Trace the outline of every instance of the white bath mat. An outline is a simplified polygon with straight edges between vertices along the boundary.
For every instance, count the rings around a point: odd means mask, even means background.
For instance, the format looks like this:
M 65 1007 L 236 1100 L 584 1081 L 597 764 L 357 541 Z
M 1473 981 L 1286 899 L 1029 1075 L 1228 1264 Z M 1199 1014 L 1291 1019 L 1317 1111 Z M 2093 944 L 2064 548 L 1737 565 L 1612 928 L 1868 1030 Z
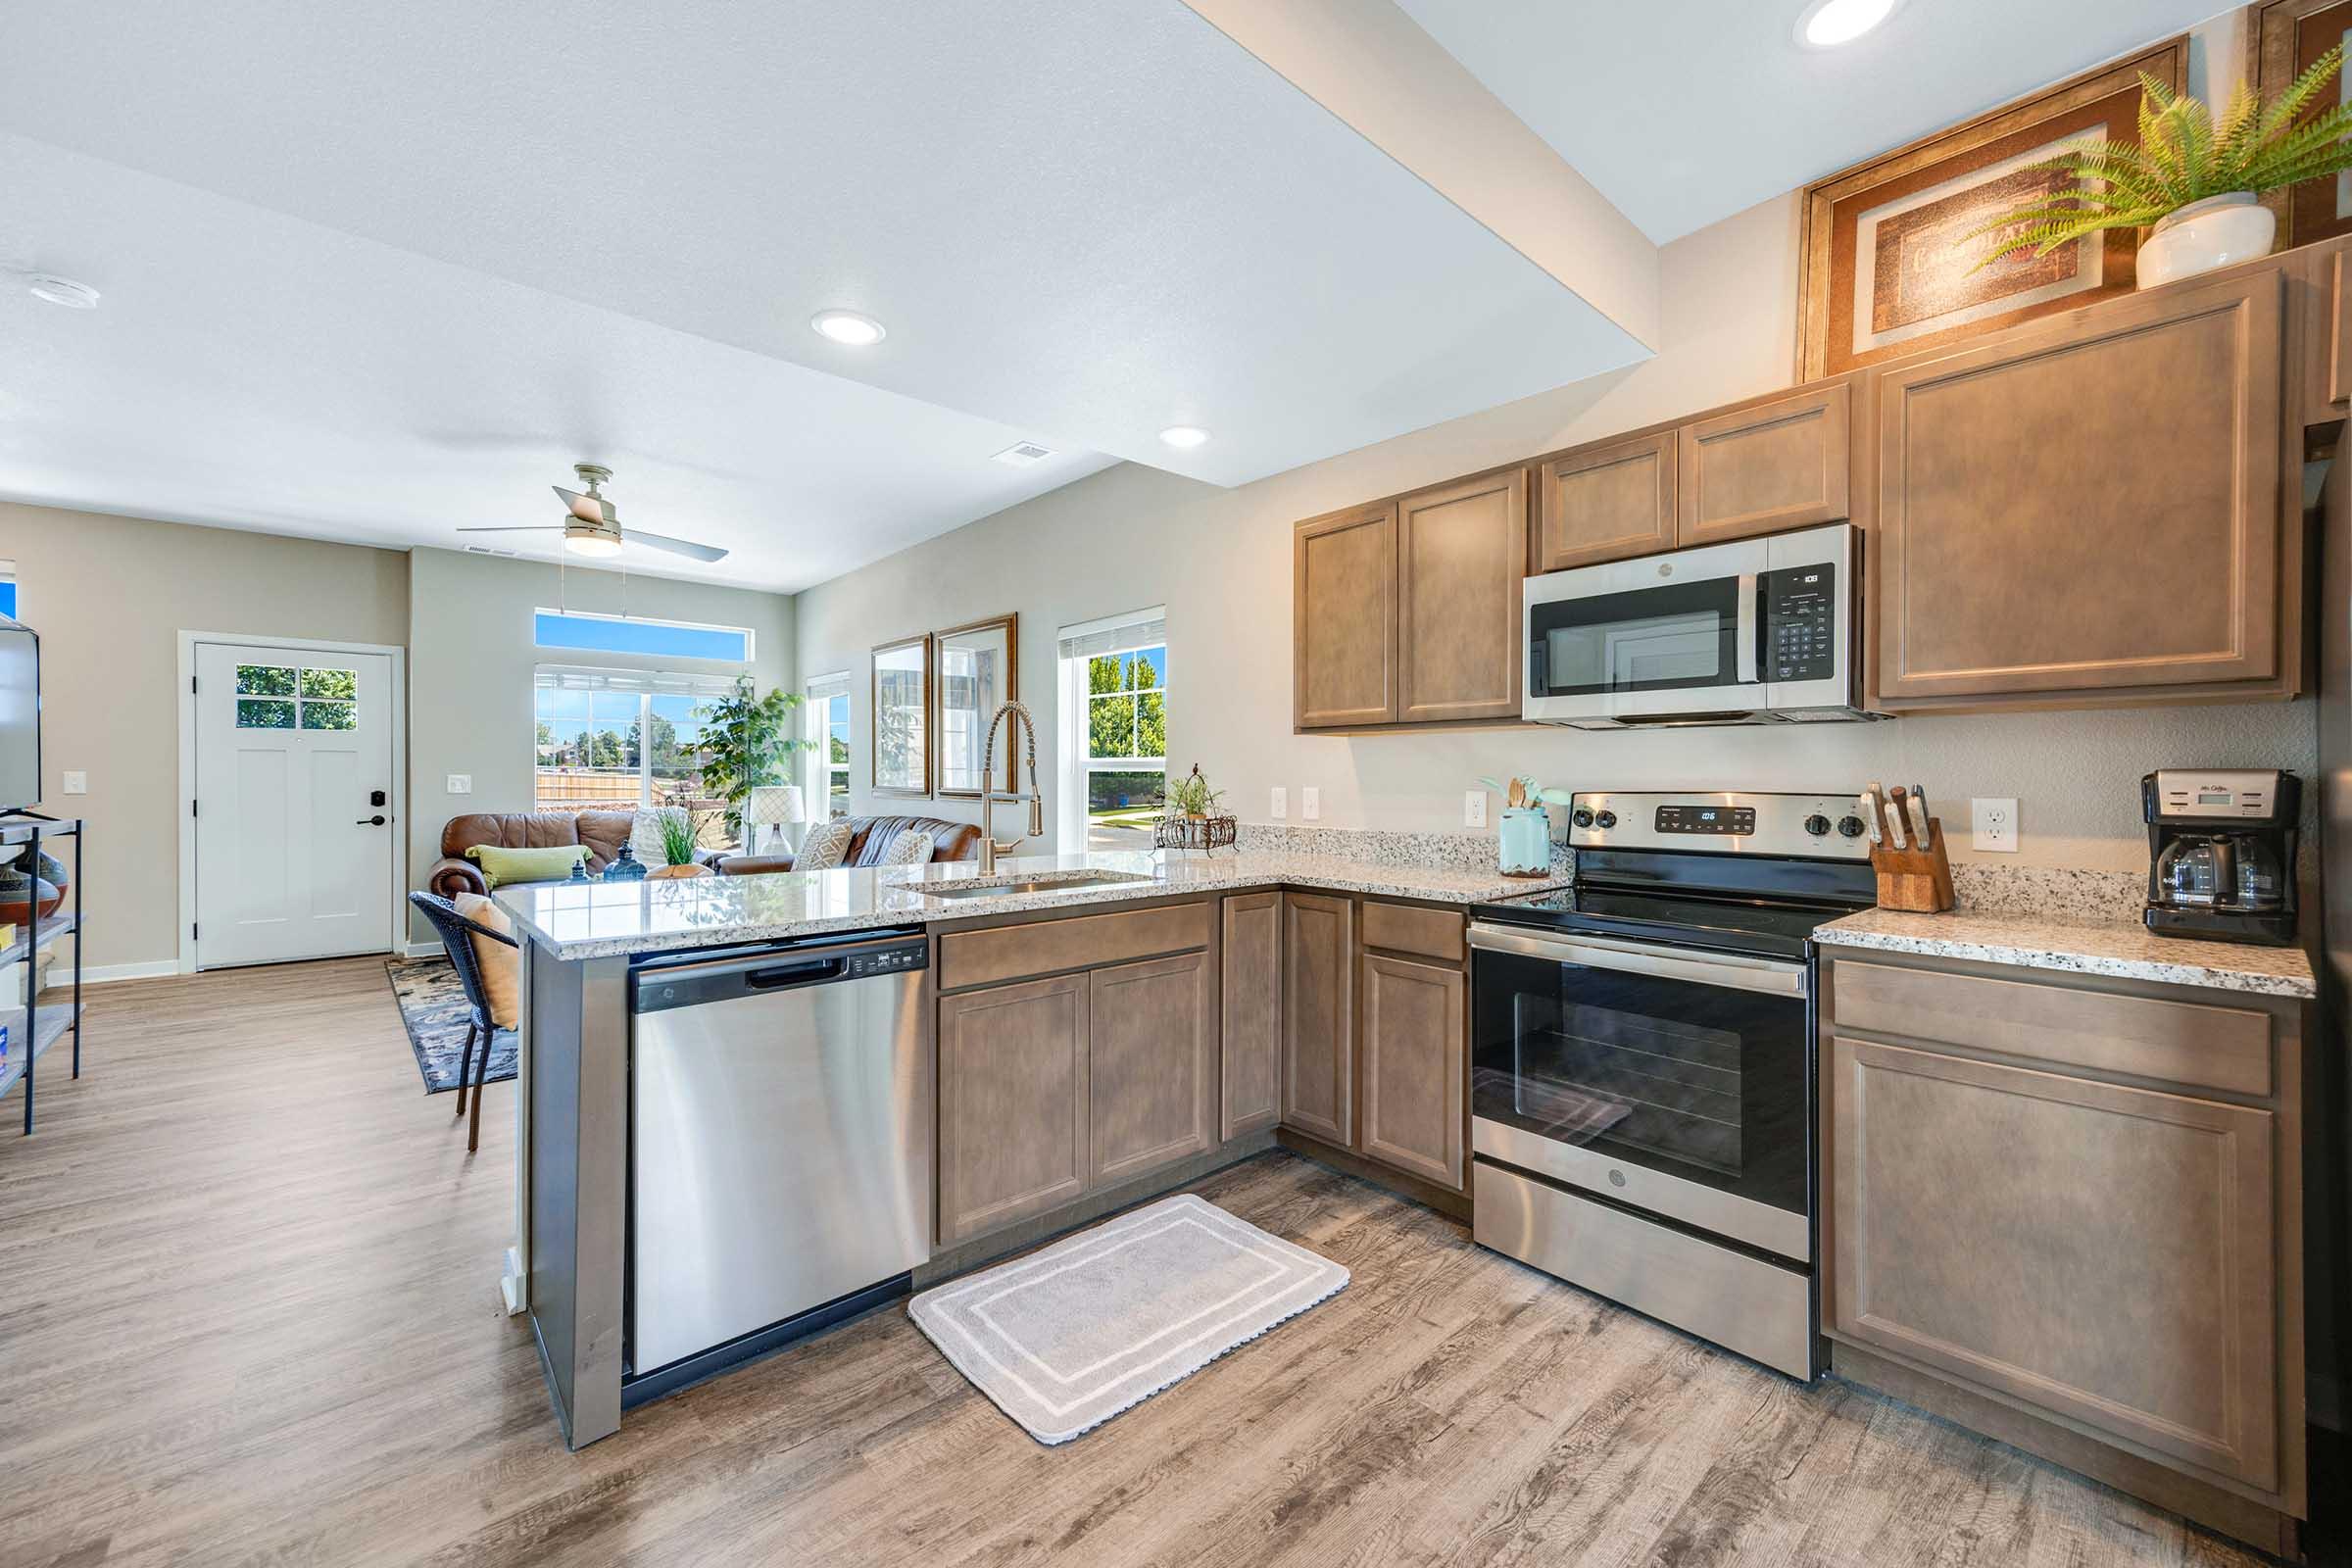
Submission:
M 907 1308 L 915 1323 L 961 1373 L 1042 1444 L 1063 1444 L 1179 1381 L 1217 1357 L 1338 1293 L 1350 1280 L 1346 1268 L 1237 1218 L 1194 1195 L 1178 1195 L 1145 1206 L 1035 1252 L 916 1296 Z

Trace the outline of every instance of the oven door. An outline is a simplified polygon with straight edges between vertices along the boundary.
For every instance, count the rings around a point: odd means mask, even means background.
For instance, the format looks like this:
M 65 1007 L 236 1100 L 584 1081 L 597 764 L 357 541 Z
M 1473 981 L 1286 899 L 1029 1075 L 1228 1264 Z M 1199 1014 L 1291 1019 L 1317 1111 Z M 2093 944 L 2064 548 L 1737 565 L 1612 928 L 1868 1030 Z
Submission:
M 1527 685 L 1522 717 L 1547 722 L 1736 714 L 1762 709 L 1768 699 L 1760 660 L 1763 646 L 1759 587 L 1768 565 L 1767 542 L 1758 539 L 1547 574 L 1526 580 L 1524 591 Z
M 1800 1263 L 1812 1258 L 1810 1152 L 1813 1098 L 1807 966 L 1797 961 L 1713 954 L 1478 922 L 1473 925 L 1473 1147 L 1477 1154 Z

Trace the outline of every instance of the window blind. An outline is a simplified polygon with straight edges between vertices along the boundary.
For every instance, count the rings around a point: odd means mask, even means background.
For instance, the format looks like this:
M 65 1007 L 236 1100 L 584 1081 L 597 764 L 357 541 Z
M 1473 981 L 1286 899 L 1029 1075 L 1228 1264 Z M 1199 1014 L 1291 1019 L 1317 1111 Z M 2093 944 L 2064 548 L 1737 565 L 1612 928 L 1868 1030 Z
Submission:
M 1165 607 L 1155 607 L 1062 628 L 1059 634 L 1058 653 L 1062 660 L 1088 659 L 1128 653 L 1166 644 Z
M 700 699 L 714 699 L 731 694 L 736 683 L 730 678 L 666 672 L 578 666 L 539 665 L 534 671 L 534 685 L 539 689 L 639 693 L 685 696 Z

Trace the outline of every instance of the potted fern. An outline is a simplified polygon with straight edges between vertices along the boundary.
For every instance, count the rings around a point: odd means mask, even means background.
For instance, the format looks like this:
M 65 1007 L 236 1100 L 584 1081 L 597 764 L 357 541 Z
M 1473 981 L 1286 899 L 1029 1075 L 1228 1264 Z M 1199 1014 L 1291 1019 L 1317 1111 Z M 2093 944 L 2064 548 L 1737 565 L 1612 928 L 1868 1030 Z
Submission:
M 2352 105 L 2337 103 L 2309 114 L 2342 65 L 2340 44 L 2325 53 L 2280 95 L 2268 103 L 2241 81 L 2218 122 L 2203 100 L 2178 93 L 2143 71 L 2137 143 L 2093 142 L 2033 166 L 2071 173 L 2073 186 L 2019 208 L 1964 235 L 1958 244 L 1999 234 L 1999 243 L 1977 263 L 1978 268 L 2026 251 L 2037 256 L 2110 229 L 2154 227 L 2137 252 L 2137 287 L 2145 289 L 2270 253 L 2277 216 L 2258 202 L 2262 193 L 2352 170 Z

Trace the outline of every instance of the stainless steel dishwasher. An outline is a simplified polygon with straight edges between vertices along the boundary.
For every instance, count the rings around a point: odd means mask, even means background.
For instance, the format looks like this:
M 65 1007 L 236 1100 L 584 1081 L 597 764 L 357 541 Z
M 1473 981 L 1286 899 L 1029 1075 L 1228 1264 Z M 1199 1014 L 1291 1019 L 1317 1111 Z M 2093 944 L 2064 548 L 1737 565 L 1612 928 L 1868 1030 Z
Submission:
M 906 929 L 655 957 L 631 973 L 629 1246 L 624 1401 L 633 1404 L 904 1290 L 907 1272 L 929 1258 L 933 1220 L 933 1039 L 923 1004 L 926 940 Z

